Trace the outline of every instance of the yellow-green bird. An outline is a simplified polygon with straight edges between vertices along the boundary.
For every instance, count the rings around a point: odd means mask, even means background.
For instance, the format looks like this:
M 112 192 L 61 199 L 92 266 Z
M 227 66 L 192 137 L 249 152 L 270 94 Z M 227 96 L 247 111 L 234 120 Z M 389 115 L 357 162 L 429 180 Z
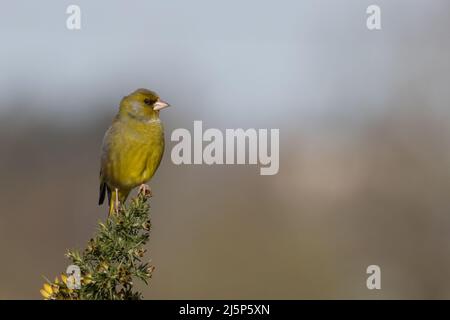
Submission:
M 99 206 L 103 203 L 107 194 L 109 202 L 109 213 L 118 212 L 118 203 L 124 203 L 128 195 L 133 188 L 140 186 L 141 191 L 146 192 L 151 191 L 145 183 L 152 178 L 160 163 L 164 152 L 164 132 L 162 123 L 159 117 L 160 110 L 166 108 L 169 104 L 160 99 L 155 92 L 145 89 L 138 89 L 122 99 L 118 112 L 109 128 L 106 132 L 103 140 L 101 158 Z

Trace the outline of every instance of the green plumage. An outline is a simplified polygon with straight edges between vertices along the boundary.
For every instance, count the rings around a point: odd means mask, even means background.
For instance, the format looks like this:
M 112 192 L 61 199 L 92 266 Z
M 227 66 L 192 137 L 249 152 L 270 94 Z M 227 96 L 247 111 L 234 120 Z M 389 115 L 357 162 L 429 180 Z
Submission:
M 132 189 L 143 184 L 152 178 L 160 163 L 164 152 L 164 133 L 163 126 L 159 117 L 159 110 L 169 105 L 160 100 L 157 94 L 145 89 L 139 89 L 122 100 L 119 111 L 105 135 L 102 147 L 100 178 L 100 189 L 99 204 L 102 204 L 107 193 L 110 205 L 110 213 L 114 212 L 114 202 L 116 198 L 116 189 L 118 192 L 117 197 L 120 203 L 124 202 Z

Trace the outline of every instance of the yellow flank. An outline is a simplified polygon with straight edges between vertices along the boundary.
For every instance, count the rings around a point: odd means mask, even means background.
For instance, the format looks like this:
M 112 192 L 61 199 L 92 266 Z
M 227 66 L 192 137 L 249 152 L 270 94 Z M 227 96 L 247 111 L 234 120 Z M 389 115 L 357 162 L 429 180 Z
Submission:
M 163 126 L 159 117 L 159 110 L 169 105 L 160 100 L 157 94 L 145 89 L 139 89 L 122 100 L 119 111 L 105 135 L 102 148 L 100 179 L 100 193 L 99 204 L 102 204 L 106 194 L 109 196 L 110 214 L 114 212 L 116 199 L 123 203 L 132 189 L 145 183 L 152 178 L 160 163 L 164 150 L 164 137 Z M 119 193 L 116 195 L 116 188 Z

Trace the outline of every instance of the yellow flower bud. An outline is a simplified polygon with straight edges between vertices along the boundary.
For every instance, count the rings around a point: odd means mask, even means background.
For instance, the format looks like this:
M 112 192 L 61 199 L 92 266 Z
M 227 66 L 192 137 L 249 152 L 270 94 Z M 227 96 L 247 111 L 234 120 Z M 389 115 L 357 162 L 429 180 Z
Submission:
M 83 284 L 87 285 L 88 284 L 92 283 L 93 282 L 92 277 L 92 275 L 90 274 L 86 274 L 88 275 L 84 276 L 82 280 Z
M 52 295 L 45 290 L 44 289 L 40 289 L 40 292 L 42 296 L 46 299 L 49 299 L 51 296 Z
M 45 283 L 43 287 L 44 287 L 44 290 L 51 295 L 53 293 L 52 286 L 47 283 Z
M 99 266 L 99 270 L 100 272 L 107 271 L 109 268 L 108 264 L 106 262 L 102 262 Z

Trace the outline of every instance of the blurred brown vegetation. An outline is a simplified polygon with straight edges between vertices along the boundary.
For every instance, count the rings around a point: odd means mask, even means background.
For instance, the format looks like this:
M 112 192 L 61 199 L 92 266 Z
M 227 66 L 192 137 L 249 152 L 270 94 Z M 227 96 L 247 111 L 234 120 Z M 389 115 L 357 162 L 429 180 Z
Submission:
M 149 253 L 157 268 L 150 286 L 143 289 L 146 298 L 434 298 L 450 297 L 445 281 L 450 265 L 449 257 L 450 199 L 449 147 L 450 127 L 448 120 L 420 107 L 410 106 L 404 108 L 396 107 L 349 131 L 340 122 L 310 133 L 295 128 L 282 135 L 280 173 L 272 177 L 260 177 L 255 166 L 174 166 L 170 161 L 170 141 L 161 167 L 151 183 L 155 195 L 151 202 L 153 227 Z M 0 277 L 2 298 L 37 298 L 42 274 L 55 275 L 65 270 L 67 263 L 63 255 L 67 248 L 82 247 L 93 233 L 97 220 L 106 218 L 106 207 L 97 207 L 99 146 L 110 116 L 82 129 L 60 129 L 49 123 L 13 127 L 14 120 L 1 125 L 0 143 L 2 147 L 0 197 L 0 249 L 3 254 Z M 365 289 L 365 268 L 370 264 L 381 265 L 383 289 L 380 293 Z

